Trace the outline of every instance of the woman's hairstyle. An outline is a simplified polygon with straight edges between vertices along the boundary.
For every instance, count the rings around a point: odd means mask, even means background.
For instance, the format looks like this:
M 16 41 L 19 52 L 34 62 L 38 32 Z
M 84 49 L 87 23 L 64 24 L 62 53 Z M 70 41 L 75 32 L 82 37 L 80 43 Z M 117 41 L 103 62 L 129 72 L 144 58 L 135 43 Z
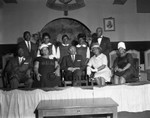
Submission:
M 64 38 L 65 37 L 67 37 L 69 41 L 69 38 L 68 35 L 64 34 L 62 37 L 62 41 Z
M 46 32 L 47 33 L 43 33 L 42 35 L 42 39 L 44 39 L 45 36 L 48 36 L 50 40 L 51 37 L 50 34 Z
M 86 35 L 83 33 L 79 33 L 77 37 L 78 41 L 80 38 L 84 38 L 82 39 L 86 40 Z

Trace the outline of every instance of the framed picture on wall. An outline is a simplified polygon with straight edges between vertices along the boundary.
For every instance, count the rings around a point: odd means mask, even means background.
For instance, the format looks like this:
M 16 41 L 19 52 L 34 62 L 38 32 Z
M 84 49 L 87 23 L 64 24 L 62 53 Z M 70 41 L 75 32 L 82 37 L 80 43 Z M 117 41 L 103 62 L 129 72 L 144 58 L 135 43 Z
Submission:
M 115 31 L 115 19 L 113 18 L 105 18 L 103 19 L 104 27 L 104 31 Z

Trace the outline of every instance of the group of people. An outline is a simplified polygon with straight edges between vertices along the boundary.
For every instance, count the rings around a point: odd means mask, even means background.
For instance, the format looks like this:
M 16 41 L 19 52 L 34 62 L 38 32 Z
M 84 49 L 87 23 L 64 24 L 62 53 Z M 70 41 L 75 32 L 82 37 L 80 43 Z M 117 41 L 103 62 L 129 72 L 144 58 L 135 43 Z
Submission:
M 103 36 L 103 31 L 101 27 L 96 28 L 96 33 L 93 33 L 89 42 L 86 42 L 86 35 L 83 33 L 79 33 L 77 37 L 78 43 L 77 45 L 72 45 L 68 42 L 69 40 L 68 35 L 64 34 L 62 37 L 62 43 L 56 47 L 51 41 L 51 36 L 47 33 L 42 33 L 42 40 L 38 45 L 32 42 L 31 41 L 31 35 L 29 31 L 24 32 L 23 37 L 24 40 L 18 43 L 17 46 L 18 47 L 17 54 L 13 59 L 11 59 L 7 65 L 6 70 L 11 88 L 18 88 L 19 84 L 23 82 L 27 88 L 36 87 L 52 87 L 61 86 L 61 82 L 62 74 L 66 80 L 71 80 L 73 86 L 80 86 L 81 84 L 82 75 L 94 78 L 96 81 L 97 85 L 101 86 L 107 84 L 105 83 L 111 81 L 115 84 L 121 84 L 125 83 L 134 76 L 134 72 L 133 59 L 131 55 L 126 53 L 126 48 L 124 42 L 118 42 L 118 56 L 116 59 L 112 68 L 109 68 L 109 52 L 111 51 L 111 47 L 110 38 Z

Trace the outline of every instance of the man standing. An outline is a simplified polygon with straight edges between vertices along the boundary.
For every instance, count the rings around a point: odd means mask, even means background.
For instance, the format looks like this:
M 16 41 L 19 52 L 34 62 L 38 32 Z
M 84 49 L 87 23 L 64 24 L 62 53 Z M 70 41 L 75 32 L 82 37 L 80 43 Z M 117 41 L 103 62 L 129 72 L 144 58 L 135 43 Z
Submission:
M 75 46 L 71 46 L 70 48 L 69 46 L 69 55 L 63 57 L 61 65 L 61 69 L 64 70 L 65 76 L 65 80 L 71 80 L 73 82 L 73 86 L 80 86 L 81 84 L 80 80 L 81 82 L 82 71 L 85 67 L 84 68 L 84 63 L 81 55 L 76 54 L 76 48 Z
M 96 33 L 97 37 L 92 40 L 92 43 L 98 43 L 99 45 L 102 49 L 102 53 L 106 55 L 108 60 L 108 66 L 110 62 L 109 57 L 109 53 L 111 50 L 111 46 L 110 39 L 107 37 L 103 36 L 103 29 L 100 27 L 99 27 L 96 29 Z
M 32 57 L 30 58 L 35 59 L 37 52 L 37 47 L 35 43 L 34 45 L 34 43 L 30 41 L 31 37 L 31 35 L 29 31 L 25 31 L 23 35 L 24 40 L 19 43 L 18 42 L 18 47 L 21 47 L 22 48 L 24 52 L 24 56 L 27 57 Z

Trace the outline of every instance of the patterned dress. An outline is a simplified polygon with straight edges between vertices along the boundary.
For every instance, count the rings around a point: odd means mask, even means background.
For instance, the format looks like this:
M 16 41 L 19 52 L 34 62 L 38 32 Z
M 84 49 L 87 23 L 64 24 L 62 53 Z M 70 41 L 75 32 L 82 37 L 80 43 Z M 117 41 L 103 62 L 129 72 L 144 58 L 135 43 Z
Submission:
M 55 63 L 56 59 L 55 58 L 51 59 L 47 58 L 49 59 L 41 57 L 37 57 L 36 60 L 37 61 L 39 62 L 39 68 L 38 72 L 42 75 L 38 84 L 40 88 L 41 87 L 52 87 L 59 86 L 60 84 L 60 77 L 59 77 L 54 74 L 55 70 Z

